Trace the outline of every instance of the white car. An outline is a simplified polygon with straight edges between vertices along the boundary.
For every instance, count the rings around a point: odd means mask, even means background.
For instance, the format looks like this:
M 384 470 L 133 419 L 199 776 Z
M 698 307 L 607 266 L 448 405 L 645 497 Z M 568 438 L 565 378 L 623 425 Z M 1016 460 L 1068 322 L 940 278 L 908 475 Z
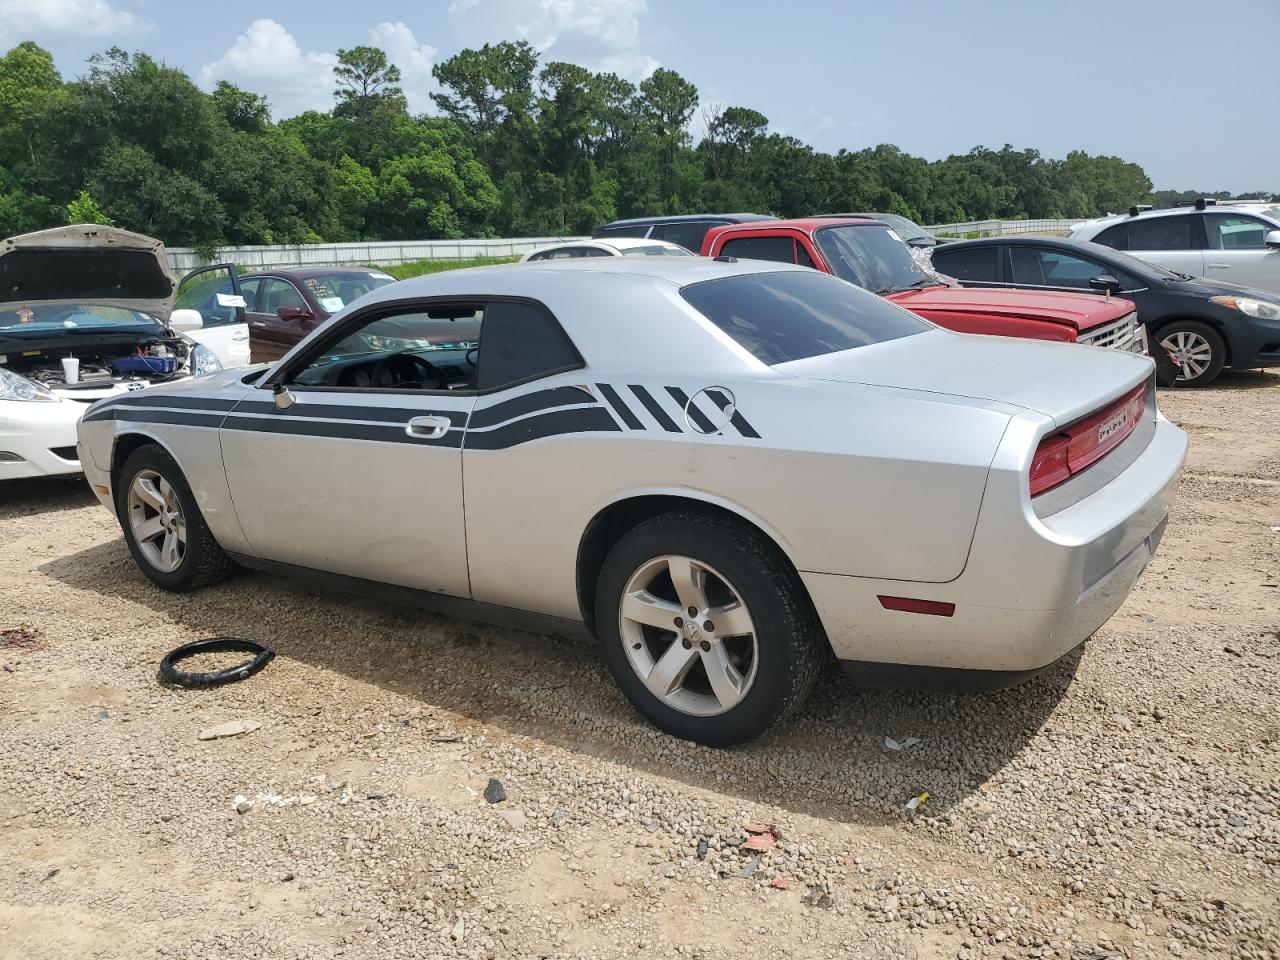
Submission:
M 1280 201 L 1270 205 L 1251 201 L 1240 205 L 1203 199 L 1185 206 L 1156 210 L 1133 206 L 1128 215 L 1109 216 L 1075 226 L 1070 238 L 1097 243 L 1126 252 L 1175 272 L 1280 294 Z
M 1059 659 L 1090 636 L 1124 601 L 1159 543 L 1186 453 L 1186 434 L 1157 414 L 1150 357 L 1052 342 L 953 333 L 840 279 L 791 264 L 687 257 L 619 258 L 471 269 L 408 280 L 378 289 L 321 326 L 260 376 L 231 372 L 95 403 L 78 429 L 88 483 L 115 514 L 141 571 L 162 588 L 183 592 L 217 581 L 238 563 L 550 632 L 594 634 L 621 689 L 654 724 L 684 739 L 723 745 L 753 738 L 798 706 L 833 652 L 857 680 L 987 687 L 1019 682 Z
M 0 246 L 0 480 L 80 473 L 81 467 L 76 449 L 76 425 L 91 402 L 248 362 L 248 331 L 243 321 L 203 330 L 203 316 L 194 310 L 172 310 L 180 284 L 171 273 L 163 245 L 155 239 L 113 228 L 81 224 L 6 239 Z M 181 282 L 187 287 L 237 282 L 233 266 L 222 264 L 195 270 Z M 244 305 L 234 293 L 218 301 L 231 320 Z
M 582 258 L 622 256 L 637 257 L 684 257 L 695 256 L 692 252 L 680 245 L 660 240 L 649 240 L 638 238 L 619 237 L 605 240 L 591 240 L 569 241 L 536 249 L 527 253 L 521 258 L 521 262 L 534 262 Z

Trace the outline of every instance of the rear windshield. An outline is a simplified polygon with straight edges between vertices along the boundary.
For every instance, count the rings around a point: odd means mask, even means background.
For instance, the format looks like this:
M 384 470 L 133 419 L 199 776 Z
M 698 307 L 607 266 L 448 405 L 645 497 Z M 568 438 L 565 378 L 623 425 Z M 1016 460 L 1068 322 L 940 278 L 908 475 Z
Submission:
M 913 335 L 932 328 L 930 324 L 899 307 L 826 274 L 800 270 L 746 274 L 692 284 L 681 290 L 684 299 L 759 360 L 770 365 L 832 353 Z
M 625 256 L 693 256 L 692 252 L 682 247 L 656 245 L 649 245 L 620 248 L 620 252 Z

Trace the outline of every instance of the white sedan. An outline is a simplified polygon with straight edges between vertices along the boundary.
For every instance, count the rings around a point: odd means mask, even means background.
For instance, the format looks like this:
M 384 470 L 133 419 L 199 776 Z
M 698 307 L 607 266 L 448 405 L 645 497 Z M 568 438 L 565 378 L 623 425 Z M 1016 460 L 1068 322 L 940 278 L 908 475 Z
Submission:
M 180 282 L 170 273 L 163 245 L 157 240 L 119 229 L 79 224 L 6 239 L 0 247 L 0 480 L 79 473 L 81 468 L 76 448 L 76 424 L 91 402 L 248 362 L 248 332 L 243 320 L 243 302 L 234 291 L 217 301 L 228 323 L 205 330 L 201 312 L 173 309 Z M 205 285 L 238 287 L 233 265 L 221 264 L 195 270 L 181 281 L 186 290 Z
M 527 253 L 521 258 L 521 262 L 535 262 L 585 258 L 622 256 L 635 257 L 691 257 L 693 253 L 680 245 L 660 240 L 649 240 L 638 238 L 612 238 L 605 240 L 590 240 L 570 241 L 539 248 Z
M 859 681 L 986 687 L 1017 682 L 1055 662 L 1089 637 L 1125 600 L 1159 543 L 1186 453 L 1186 434 L 1156 413 L 1151 359 L 1126 352 L 950 332 L 848 283 L 803 267 L 756 261 L 623 257 L 472 269 L 407 280 L 378 289 L 318 328 L 273 367 L 190 380 L 94 404 L 78 430 L 86 475 L 99 500 L 116 514 L 140 570 L 158 586 L 184 592 L 217 581 L 239 564 L 549 632 L 594 634 L 617 682 L 640 711 L 659 727 L 682 738 L 720 746 L 754 738 L 800 705 L 833 652 Z

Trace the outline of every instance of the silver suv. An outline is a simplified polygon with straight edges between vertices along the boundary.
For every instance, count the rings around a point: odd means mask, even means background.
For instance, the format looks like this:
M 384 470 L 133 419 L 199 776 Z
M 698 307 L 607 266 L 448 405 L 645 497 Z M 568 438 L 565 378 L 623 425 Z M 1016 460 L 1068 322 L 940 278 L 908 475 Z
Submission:
M 1176 272 L 1280 293 L 1280 202 L 1219 203 L 1212 200 L 1199 200 L 1193 204 L 1160 210 L 1132 207 L 1128 215 L 1110 216 L 1077 225 L 1071 234 L 1073 240 L 1091 241 L 1121 250 Z

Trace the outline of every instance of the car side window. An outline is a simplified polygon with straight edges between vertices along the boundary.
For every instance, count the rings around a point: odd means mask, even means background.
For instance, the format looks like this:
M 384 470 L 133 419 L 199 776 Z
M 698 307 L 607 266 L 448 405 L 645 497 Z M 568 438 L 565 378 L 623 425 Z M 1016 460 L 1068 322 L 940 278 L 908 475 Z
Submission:
M 1016 284 L 1028 284 L 1091 290 L 1089 280 L 1108 273 L 1108 269 L 1097 262 L 1059 251 L 1024 247 L 1012 247 L 1011 258 L 1013 269 L 1012 282 Z
M 1249 217 L 1215 213 L 1205 213 L 1204 218 L 1208 249 L 1232 250 L 1237 249 L 1266 249 L 1265 238 L 1270 226 L 1262 221 Z
M 545 307 L 525 301 L 495 301 L 486 306 L 478 357 L 478 389 L 486 391 L 515 385 L 583 366 L 582 358 L 557 321 Z
M 816 269 L 816 265 L 803 244 L 796 240 L 795 245 L 796 263 L 803 266 Z
M 998 278 L 998 262 L 1000 246 L 991 245 L 955 250 L 946 247 L 934 249 L 931 258 L 934 268 L 941 273 L 962 281 L 967 280 L 985 282 L 995 282 Z
M 656 225 L 649 239 L 660 239 L 680 245 L 696 253 L 700 250 L 703 237 L 716 224 L 704 221 L 683 221 L 679 222 Z
M 1119 250 L 1124 250 L 1128 248 L 1127 236 L 1128 232 L 1128 223 L 1118 223 L 1104 230 L 1091 240 L 1093 242 Z
M 302 295 L 292 283 L 284 279 L 267 277 L 262 279 L 258 300 L 259 304 L 257 312 L 262 313 L 273 314 L 281 307 L 291 306 L 304 308 L 308 305 Z
M 724 243 L 720 251 L 721 255 L 747 259 L 791 263 L 795 263 L 794 242 L 791 237 L 762 236 L 733 238 Z
M 1132 251 L 1169 251 L 1190 250 L 1195 248 L 1192 239 L 1193 218 L 1188 215 L 1174 215 L 1134 219 L 1128 223 L 1128 249 Z
M 600 239 L 607 239 L 611 237 L 621 237 L 644 238 L 649 232 L 651 224 L 628 225 L 603 228 L 596 232 Z
M 532 255 L 528 258 L 528 262 L 538 262 L 547 260 L 550 255 L 551 251 L 544 251 Z

